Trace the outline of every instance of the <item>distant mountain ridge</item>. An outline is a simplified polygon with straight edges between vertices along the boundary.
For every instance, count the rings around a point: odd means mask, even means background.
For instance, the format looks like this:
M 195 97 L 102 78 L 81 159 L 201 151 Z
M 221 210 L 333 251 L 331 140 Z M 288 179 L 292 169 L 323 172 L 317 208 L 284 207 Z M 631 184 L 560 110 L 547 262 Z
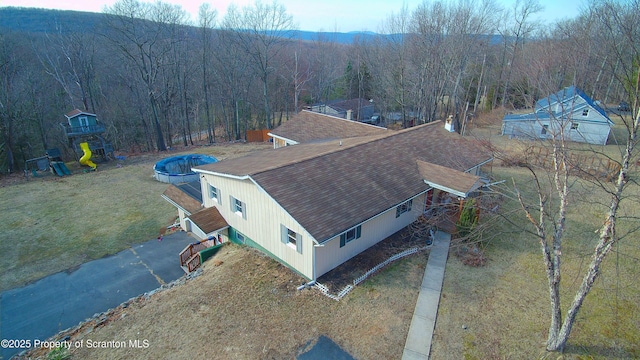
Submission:
M 101 13 L 86 12 L 69 10 L 58 10 L 35 8 L 11 7 L 0 7 L 0 30 L 5 31 L 40 33 L 88 31 L 86 29 L 94 29 L 99 26 L 105 14 Z M 318 41 L 318 40 L 335 42 L 345 44 L 349 44 L 358 39 L 368 41 L 379 35 L 371 32 L 351 32 L 347 33 L 335 32 L 318 32 L 295 30 L 293 38 L 306 41 Z
M 59 32 L 57 31 L 70 32 L 85 31 L 99 25 L 103 18 L 104 14 L 98 13 L 64 10 L 55 10 L 36 8 L 8 7 L 0 7 L 0 29 L 5 31 L 26 32 L 40 33 L 45 32 Z
M 103 13 L 86 12 L 67 10 L 56 10 L 36 8 L 10 7 L 0 7 L 0 31 L 29 32 L 34 33 L 77 32 L 95 31 L 101 24 L 104 16 L 110 16 Z M 323 41 L 344 44 L 351 44 L 355 41 L 369 42 L 378 37 L 384 37 L 389 39 L 402 37 L 402 34 L 380 34 L 368 31 L 356 32 L 320 32 L 297 30 L 293 30 L 293 39 L 305 41 Z M 502 39 L 499 35 L 483 36 L 492 44 L 500 43 Z

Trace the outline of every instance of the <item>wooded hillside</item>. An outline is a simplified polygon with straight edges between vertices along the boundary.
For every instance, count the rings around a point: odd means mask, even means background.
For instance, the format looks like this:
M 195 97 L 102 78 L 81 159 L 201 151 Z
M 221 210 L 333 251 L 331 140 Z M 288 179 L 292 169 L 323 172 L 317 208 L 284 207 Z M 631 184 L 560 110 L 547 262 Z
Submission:
M 399 121 L 405 126 L 453 116 L 459 125 L 479 112 L 502 107 L 509 109 L 530 108 L 537 99 L 573 84 L 604 104 L 616 104 L 622 100 L 635 104 L 628 87 L 636 83 L 633 77 L 640 32 L 633 18 L 640 10 L 637 0 L 624 4 L 611 1 L 595 2 L 577 18 L 542 26 L 531 18 L 541 8 L 536 0 L 519 1 L 514 8 L 501 8 L 494 3 L 430 2 L 389 17 L 381 29 L 386 35 L 363 34 L 347 44 L 331 34 L 318 34 L 313 40 L 301 40 L 286 9 L 277 3 L 231 8 L 222 19 L 205 3 L 196 24 L 190 23 L 184 8 L 162 2 L 146 3 L 135 0 L 122 0 L 107 8 L 105 14 L 0 7 L 0 171 L 4 174 L 21 170 L 26 159 L 41 156 L 46 148 L 59 147 L 68 159 L 74 158 L 63 134 L 64 114 L 76 108 L 97 114 L 117 152 L 163 150 L 175 144 L 191 145 L 200 133 L 208 142 L 243 140 L 246 129 L 273 128 L 304 106 L 339 99 L 361 98 L 371 100 L 385 121 Z M 612 18 L 619 26 L 611 29 Z

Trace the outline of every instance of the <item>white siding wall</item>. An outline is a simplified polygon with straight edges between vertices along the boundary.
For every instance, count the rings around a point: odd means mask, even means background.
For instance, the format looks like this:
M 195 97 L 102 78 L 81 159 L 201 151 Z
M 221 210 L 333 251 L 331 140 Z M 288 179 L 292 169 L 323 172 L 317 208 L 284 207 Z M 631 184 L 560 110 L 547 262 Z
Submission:
M 299 272 L 310 279 L 313 279 L 313 243 L 311 237 L 273 200 L 263 191 L 258 188 L 251 180 L 240 180 L 206 174 L 200 179 L 205 207 L 216 206 L 229 225 L 264 248 L 273 255 Z M 281 241 L 281 224 L 295 232 L 302 235 L 302 255 L 294 249 Z M 245 204 L 246 220 L 231 211 L 230 195 L 241 201 Z M 209 195 L 209 183 L 217 188 L 222 204 L 215 202 Z
M 194 225 L 195 224 L 191 224 L 191 232 L 199 238 L 199 239 L 204 240 L 208 238 L 208 235 L 203 232 L 199 227 Z
M 423 212 L 425 203 L 425 196 L 421 195 L 413 199 L 411 211 L 403 214 L 396 218 L 396 209 L 395 207 L 376 217 L 362 224 L 361 237 L 345 244 L 341 249 L 339 235 L 324 243 L 323 246 L 316 247 L 316 278 L 326 273 L 346 261 L 391 235 L 407 226 L 417 219 Z
M 572 130 L 569 123 L 565 128 L 565 136 L 567 140 L 578 142 L 587 142 L 593 144 L 605 145 L 610 131 L 610 126 L 606 123 L 594 123 L 582 122 L 581 114 L 572 120 L 579 124 L 577 130 Z M 509 121 L 503 123 L 503 135 L 511 135 L 521 137 L 523 136 L 535 138 L 551 138 L 554 130 L 548 121 Z M 550 125 L 546 135 L 542 135 L 542 131 L 543 125 Z
M 181 228 L 185 231 L 189 231 L 191 230 L 187 227 L 186 220 L 186 215 L 184 211 L 182 209 L 178 208 L 178 212 L 180 224 Z
M 542 135 L 542 130 L 544 125 L 549 125 L 549 121 L 535 121 L 527 120 L 525 121 L 509 121 L 503 122 L 502 135 L 505 135 L 518 137 L 541 138 L 545 138 L 550 137 L 550 130 L 546 135 Z
M 586 143 L 605 145 L 610 131 L 610 127 L 606 124 L 594 123 L 588 123 L 580 122 L 577 130 L 568 129 L 568 138 L 573 141 L 582 142 L 588 142 Z

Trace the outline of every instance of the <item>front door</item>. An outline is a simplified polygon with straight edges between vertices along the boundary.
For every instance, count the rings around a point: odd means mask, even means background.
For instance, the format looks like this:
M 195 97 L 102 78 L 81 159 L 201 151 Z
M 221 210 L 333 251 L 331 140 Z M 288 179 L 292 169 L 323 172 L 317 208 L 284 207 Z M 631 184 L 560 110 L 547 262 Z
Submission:
M 78 118 L 80 127 L 81 127 L 83 133 L 84 132 L 89 132 L 89 125 L 88 118 L 85 116 L 83 116 Z

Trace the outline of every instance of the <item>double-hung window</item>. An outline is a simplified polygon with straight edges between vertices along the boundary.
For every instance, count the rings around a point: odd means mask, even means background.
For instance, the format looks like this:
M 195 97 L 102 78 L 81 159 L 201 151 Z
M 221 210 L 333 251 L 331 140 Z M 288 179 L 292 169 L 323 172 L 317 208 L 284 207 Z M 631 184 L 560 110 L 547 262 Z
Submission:
M 209 194 L 210 198 L 219 204 L 221 204 L 221 198 L 220 189 L 217 188 L 212 185 L 209 185 Z
M 285 244 L 293 249 L 295 249 L 298 253 L 302 254 L 302 236 L 299 234 L 283 225 L 281 225 L 281 241 Z
M 361 225 L 359 225 L 355 227 L 348 230 L 340 235 L 340 247 L 344 246 L 348 243 L 361 237 Z
M 401 204 L 396 207 L 396 218 L 397 218 L 404 213 L 411 211 L 412 205 L 412 199 L 409 200 Z
M 246 220 L 246 204 L 238 199 L 237 199 L 232 196 L 230 198 L 230 207 L 232 212 L 241 217 Z

